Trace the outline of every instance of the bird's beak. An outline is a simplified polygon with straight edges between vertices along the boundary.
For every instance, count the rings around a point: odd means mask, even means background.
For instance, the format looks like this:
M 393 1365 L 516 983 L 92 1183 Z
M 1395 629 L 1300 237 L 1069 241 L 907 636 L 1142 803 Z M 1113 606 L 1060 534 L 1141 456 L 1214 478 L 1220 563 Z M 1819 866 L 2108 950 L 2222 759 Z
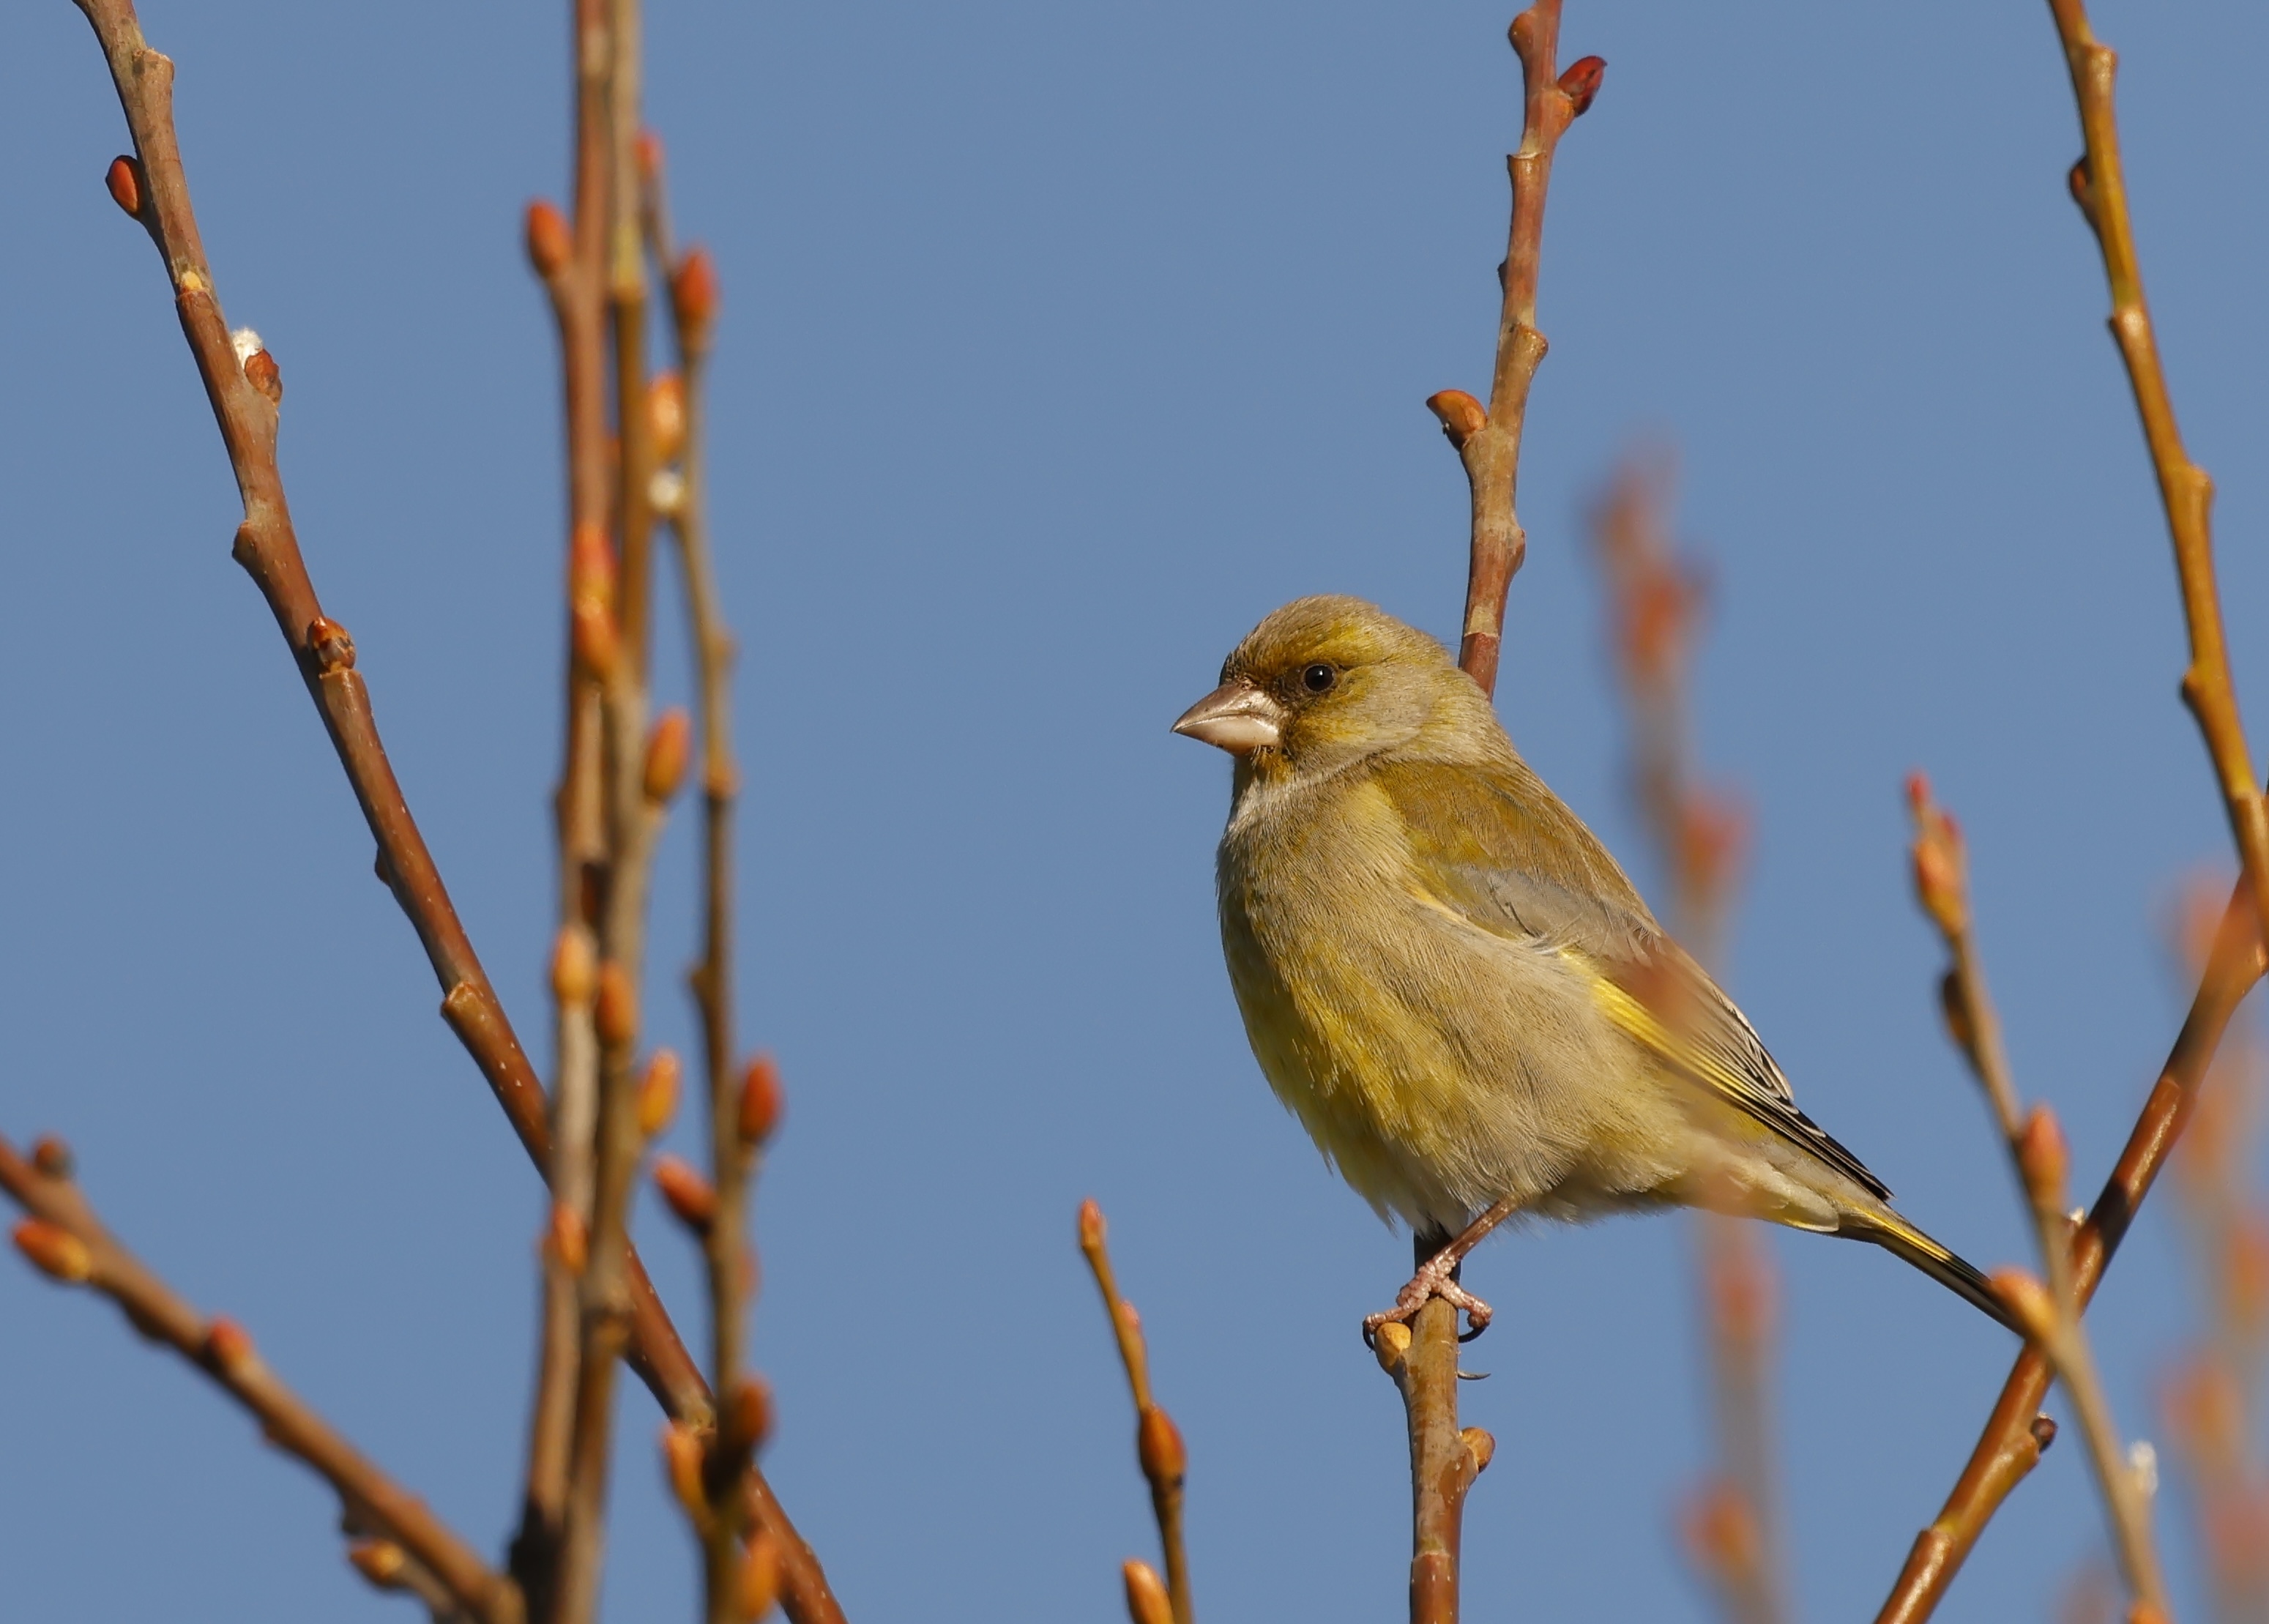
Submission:
M 1243 679 L 1227 683 L 1188 709 L 1173 725 L 1172 730 L 1239 756 L 1279 744 L 1286 712 L 1279 702 Z

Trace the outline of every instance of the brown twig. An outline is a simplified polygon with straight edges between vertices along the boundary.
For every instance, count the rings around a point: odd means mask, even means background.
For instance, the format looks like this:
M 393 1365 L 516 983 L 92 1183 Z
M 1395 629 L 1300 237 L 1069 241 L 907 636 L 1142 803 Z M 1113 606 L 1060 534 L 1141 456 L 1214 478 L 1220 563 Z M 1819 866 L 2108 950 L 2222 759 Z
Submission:
M 1194 1615 L 1182 1524 L 1186 1452 L 1177 1426 L 1153 1398 L 1139 1315 L 1119 1292 L 1106 1248 L 1106 1224 L 1098 1202 L 1084 1200 L 1078 1214 L 1078 1241 L 1101 1294 L 1127 1376 L 1137 1417 L 1137 1458 L 1150 1491 L 1164 1562 L 1165 1616 L 1175 1624 L 1191 1624 Z M 1145 1564 L 1131 1560 L 1123 1569 L 1132 1624 L 1162 1624 L 1155 1603 L 1159 1581 Z M 1455 1312 L 1438 1300 L 1429 1307 L 1442 1307 L 1454 1325 Z
M 1908 792 L 1916 832 L 1911 852 L 1918 900 L 1940 933 L 1951 963 L 1941 986 L 1941 1003 L 1951 1034 L 1987 1095 L 2030 1218 L 2047 1277 L 2046 1288 L 2020 1269 L 2001 1271 L 1995 1280 L 2035 1345 L 2046 1354 L 2066 1390 L 2106 1506 L 2123 1573 L 2140 1618 L 2169 1619 L 2164 1579 L 2151 1528 L 2149 1503 L 2128 1464 L 2081 1319 L 2071 1250 L 2072 1224 L 2066 1213 L 2068 1155 L 2055 1115 L 2044 1104 L 2023 1112 L 1975 945 L 1965 845 L 1955 820 L 1933 801 L 1925 779 L 1918 773 L 1909 779 Z
M 2191 1007 L 2119 1157 L 2084 1222 L 2071 1235 L 2070 1251 L 2074 1295 L 2083 1309 L 2182 1132 L 2224 1030 L 2241 1000 L 2268 968 L 2248 890 L 2242 882 L 2229 899 Z M 2050 1361 L 2030 1344 L 2019 1355 L 1964 1469 L 1934 1521 L 1917 1537 L 1906 1563 L 1877 1616 L 1877 1624 L 1917 1624 L 1931 1616 L 1995 1511 L 2036 1464 L 2053 1432 L 2037 1415 L 2052 1378 Z
M 1608 637 L 1630 725 L 1630 788 L 1667 884 L 1671 932 L 1713 971 L 1720 966 L 1746 822 L 1729 797 L 1704 786 L 1697 770 L 1689 691 L 1703 594 L 1699 574 L 1677 554 L 1670 527 L 1671 468 L 1667 456 L 1627 458 L 1592 510 L 1593 551 L 1608 587 Z M 1718 1462 L 1689 1502 L 1682 1522 L 1688 1551 L 1714 1589 L 1725 1616 L 1739 1624 L 1775 1624 L 1788 1614 L 1771 1405 L 1772 1323 L 1778 1281 L 1770 1256 L 1753 1222 L 1699 1211 L 1694 1219 Z
M 2211 529 L 2212 480 L 2188 455 L 2182 439 L 2144 292 L 2130 213 L 2114 108 L 2115 52 L 2095 40 L 2082 0 L 2050 0 L 2050 9 L 2066 61 L 2085 142 L 2085 154 L 2070 173 L 2071 189 L 2102 251 L 2112 305 L 2109 324 L 2129 377 L 2165 510 L 2179 581 L 2191 655 L 2180 684 L 2210 755 L 2258 917 L 2269 926 L 2269 817 L 2240 720 L 2216 585 Z
M 1605 63 L 1598 57 L 1584 57 L 1562 74 L 1556 69 L 1562 0 L 1537 0 L 1511 24 L 1509 39 L 1524 68 L 1523 139 L 1507 160 L 1512 200 L 1506 258 L 1498 269 L 1502 297 L 1489 404 L 1456 389 L 1439 392 L 1427 402 L 1461 459 L 1471 496 L 1471 538 L 1460 665 L 1486 693 L 1495 693 L 1505 601 L 1526 545 L 1513 507 L 1528 390 L 1547 346 L 1534 322 L 1542 225 L 1552 161 L 1560 137 L 1596 96 Z M 1460 1532 L 1465 1495 L 1492 1448 L 1485 1433 L 1458 1430 L 1456 1310 L 1436 1296 L 1423 1304 L 1409 1327 L 1386 1326 L 1372 1346 L 1403 1396 L 1411 1447 L 1414 1503 L 1410 1606 L 1413 1624 L 1453 1624 L 1458 1616 Z M 1510 1208 L 1502 1203 L 1490 1211 L 1500 1220 Z
M 36 1266 L 62 1283 L 83 1285 L 113 1300 L 142 1334 L 166 1345 L 221 1386 L 259 1422 L 266 1439 L 319 1473 L 339 1495 L 350 1524 L 381 1532 L 430 1574 L 465 1611 L 485 1624 L 521 1624 L 521 1595 L 512 1580 L 491 1569 L 419 1499 L 393 1482 L 276 1376 L 259 1357 L 248 1335 L 233 1321 L 203 1316 L 113 1237 L 72 1179 L 69 1151 L 57 1140 L 43 1140 L 27 1159 L 0 1138 L 0 1188 L 30 1216 L 14 1230 L 16 1244 Z
M 1587 56 L 1558 73 L 1556 56 L 1563 0 L 1538 0 L 1512 22 L 1509 36 L 1524 68 L 1525 107 L 1522 141 L 1507 160 L 1511 186 L 1511 213 L 1506 257 L 1499 269 L 1502 299 L 1495 361 L 1488 407 L 1460 390 L 1444 390 L 1427 401 L 1459 454 L 1468 477 L 1472 506 L 1471 551 L 1460 661 L 1486 691 L 1495 690 L 1508 587 L 1525 557 L 1526 538 L 1514 506 L 1528 391 L 1548 344 L 1535 325 L 1542 225 L 1552 164 L 1560 137 L 1596 96 L 1605 63 Z

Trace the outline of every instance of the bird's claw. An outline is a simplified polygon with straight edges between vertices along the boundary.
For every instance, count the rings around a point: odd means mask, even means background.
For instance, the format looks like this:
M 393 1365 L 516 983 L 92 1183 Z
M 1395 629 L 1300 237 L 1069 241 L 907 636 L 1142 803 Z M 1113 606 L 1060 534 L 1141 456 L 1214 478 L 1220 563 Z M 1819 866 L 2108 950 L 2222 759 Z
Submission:
M 1454 1278 L 1457 1264 L 1438 1259 L 1423 1266 L 1401 1290 L 1393 1309 L 1368 1316 L 1362 1324 L 1364 1343 L 1375 1347 L 1378 1329 L 1389 1323 L 1408 1324 L 1430 1299 L 1438 1296 L 1466 1315 L 1468 1328 L 1458 1340 L 1468 1343 L 1485 1332 L 1494 1315 L 1488 1303 L 1464 1289 Z

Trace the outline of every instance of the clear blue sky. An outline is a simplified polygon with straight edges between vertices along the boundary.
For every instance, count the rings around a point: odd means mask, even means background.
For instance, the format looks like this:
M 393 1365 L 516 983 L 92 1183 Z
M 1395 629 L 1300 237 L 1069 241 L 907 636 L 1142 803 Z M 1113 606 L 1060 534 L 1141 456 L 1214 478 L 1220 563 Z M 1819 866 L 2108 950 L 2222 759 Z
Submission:
M 1112 1355 L 1072 1244 L 1089 1193 L 1192 1451 L 1191 1526 L 1200 1606 L 1213 1619 L 1384 1619 L 1401 1606 L 1407 1525 L 1400 1414 L 1354 1323 L 1402 1277 L 1406 1247 L 1323 1170 L 1245 1051 L 1220 966 L 1210 900 L 1228 766 L 1165 727 L 1262 613 L 1302 593 L 1349 590 L 1452 630 L 1465 494 L 1422 400 L 1486 382 L 1517 70 L 1508 4 L 654 4 L 647 71 L 683 231 L 715 249 L 726 289 L 713 429 L 722 570 L 746 650 L 743 1027 L 782 1057 L 791 1113 L 759 1209 L 759 1353 L 783 1414 L 770 1463 L 861 1623 L 1119 1617 L 1116 1562 L 1152 1546 Z M 1674 440 L 1685 464 L 1684 527 L 1715 559 L 1705 749 L 1757 816 L 1733 981 L 1807 1106 L 1981 1264 L 2027 1255 L 2017 1209 L 1972 1089 L 1940 1037 L 1933 947 L 1905 895 L 1898 780 L 1926 765 L 1970 830 L 1990 968 L 2027 1089 L 2065 1111 L 2089 1189 L 2172 1036 L 2178 995 L 2154 934 L 2171 878 L 2227 851 L 2203 754 L 2176 698 L 2179 621 L 2093 248 L 2063 190 L 2079 150 L 2045 9 L 2027 0 L 1892 8 L 1570 1 L 1566 51 L 1613 64 L 1562 151 L 1524 487 L 1532 562 L 1514 587 L 1502 709 L 1518 742 L 1609 842 L 1635 858 L 1595 602 L 1578 550 L 1587 492 L 1636 433 Z M 203 1305 L 242 1317 L 274 1364 L 480 1543 L 496 1548 L 517 1498 L 537 1186 L 436 1002 L 270 618 L 227 555 L 236 499 L 157 265 L 100 182 L 122 122 L 84 23 L 63 0 L 0 14 L 0 1126 L 66 1133 L 120 1232 Z M 152 41 L 177 58 L 180 118 L 209 250 L 234 322 L 257 327 L 282 364 L 284 455 L 299 528 L 425 828 L 504 996 L 540 1035 L 555 756 L 559 484 L 549 320 L 519 250 L 525 199 L 564 184 L 565 61 L 558 4 L 378 8 L 151 1 Z M 194 1376 L 139 1346 L 100 1305 L 0 1264 L 0 1567 L 12 1617 L 400 1618 L 337 1555 L 329 1497 Z M 1472 1618 L 1698 1618 L 1669 1508 L 1702 1457 L 1686 1228 L 1671 1219 L 1526 1234 L 1489 1248 L 1470 1277 L 1500 1308 L 1467 1407 L 1500 1441 L 1467 1522 Z M 2217 476 L 2229 617 L 2258 724 L 2269 167 L 2258 128 L 2269 15 L 2237 3 L 2100 7 L 2119 48 L 2140 240 L 2180 408 L 2199 458 Z M 1777 1244 L 1788 1272 L 1784 1416 L 1798 1583 L 1815 1618 L 1865 1616 L 1964 1452 L 2010 1352 L 2007 1335 L 1884 1255 L 1800 1236 Z M 1943 1614 L 2036 1617 L 2100 1539 L 2080 1451 L 2068 1443 L 2021 1489 Z M 2102 1300 L 2103 1352 L 2130 1430 L 2157 1434 L 2152 1393 L 2190 1311 L 2163 1202 L 2145 1219 Z M 691 1617 L 691 1546 L 663 1498 L 643 1394 L 626 1399 L 612 1597 L 616 1617 Z M 671 841 L 648 1006 L 688 1037 L 691 848 Z M 691 1317 L 691 1253 L 648 1207 L 639 1232 Z

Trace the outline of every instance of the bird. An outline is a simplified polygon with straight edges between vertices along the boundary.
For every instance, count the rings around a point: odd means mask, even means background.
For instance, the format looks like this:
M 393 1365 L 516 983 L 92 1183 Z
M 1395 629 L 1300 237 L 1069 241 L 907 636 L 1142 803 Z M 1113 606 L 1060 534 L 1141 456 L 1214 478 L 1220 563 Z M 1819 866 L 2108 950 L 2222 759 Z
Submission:
M 1893 1209 L 1887 1185 L 1796 1106 L 1791 1084 L 1740 1008 L 1662 927 L 1606 847 L 1519 756 L 1488 697 L 1437 639 L 1360 598 L 1302 597 L 1269 614 L 1227 657 L 1218 686 L 1171 725 L 1234 757 L 1231 812 L 1216 855 L 1218 912 L 1226 968 L 1252 1049 L 1268 1083 L 1347 1183 L 1386 1221 L 1407 1223 L 1416 1240 L 1418 1270 L 1389 1310 L 1364 1319 L 1365 1340 L 1440 1295 L 1467 1315 L 1468 1340 L 1488 1326 L 1490 1307 L 1459 1285 L 1460 1263 L 1484 1235 L 1509 1219 L 1585 1220 L 1620 1211 L 1693 1206 L 1875 1244 L 2014 1329 L 2012 1312 L 1977 1270 Z

